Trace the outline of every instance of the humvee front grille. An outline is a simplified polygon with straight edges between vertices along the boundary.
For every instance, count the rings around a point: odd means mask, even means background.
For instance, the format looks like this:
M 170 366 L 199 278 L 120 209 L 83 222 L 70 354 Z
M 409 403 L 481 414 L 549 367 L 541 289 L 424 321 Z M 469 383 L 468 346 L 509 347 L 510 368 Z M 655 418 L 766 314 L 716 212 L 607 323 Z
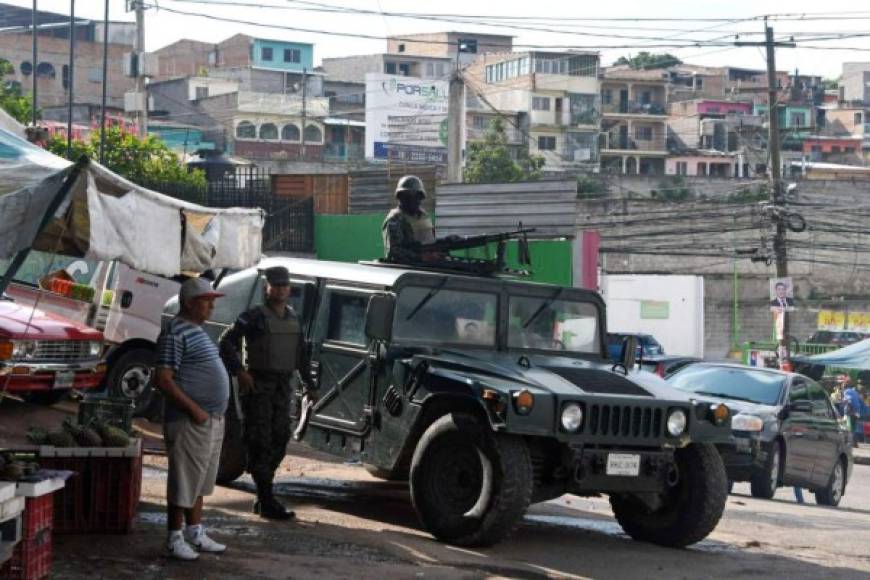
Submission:
M 588 435 L 595 436 L 610 436 L 627 437 L 639 439 L 656 439 L 661 437 L 663 433 L 664 412 L 662 409 L 624 405 L 590 404 L 583 431 Z

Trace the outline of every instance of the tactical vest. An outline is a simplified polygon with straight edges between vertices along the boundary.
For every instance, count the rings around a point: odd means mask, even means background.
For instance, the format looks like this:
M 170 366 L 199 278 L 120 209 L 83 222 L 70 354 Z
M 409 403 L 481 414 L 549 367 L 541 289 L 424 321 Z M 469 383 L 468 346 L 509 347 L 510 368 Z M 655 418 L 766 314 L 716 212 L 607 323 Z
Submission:
M 247 343 L 247 364 L 250 369 L 257 371 L 290 372 L 296 370 L 299 345 L 301 338 L 301 328 L 297 317 L 288 313 L 284 318 L 280 317 L 270 308 L 266 306 L 259 307 L 264 315 L 264 328 L 262 334 Z
M 389 255 L 390 245 L 389 236 L 386 230 L 389 221 L 395 218 L 401 220 L 404 237 L 409 241 L 414 241 L 423 244 L 429 244 L 435 242 L 434 226 L 428 213 L 421 209 L 419 216 L 413 216 L 401 211 L 399 208 L 393 208 L 388 214 L 382 226 L 385 251 Z

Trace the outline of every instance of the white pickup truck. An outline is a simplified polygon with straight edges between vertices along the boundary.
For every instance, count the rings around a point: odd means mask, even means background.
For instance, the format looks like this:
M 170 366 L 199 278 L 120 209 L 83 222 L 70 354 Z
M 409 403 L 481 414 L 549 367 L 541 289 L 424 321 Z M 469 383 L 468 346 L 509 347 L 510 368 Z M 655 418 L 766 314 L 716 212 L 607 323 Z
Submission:
M 177 295 L 180 284 L 176 281 L 136 271 L 118 262 L 94 262 L 57 255 L 53 257 L 34 251 L 19 271 L 16 281 L 9 285 L 7 294 L 21 304 L 34 304 L 38 298 L 40 308 L 102 331 L 106 345 L 102 357 L 108 365 L 104 386 L 112 396 L 131 398 L 135 403 L 135 413 L 140 415 L 148 411 L 152 398 L 151 378 L 153 374 L 154 348 L 160 329 L 161 314 L 167 300 Z M 95 289 L 93 301 L 89 302 L 38 289 L 38 281 L 48 270 L 55 271 L 63 268 L 77 283 L 86 284 Z

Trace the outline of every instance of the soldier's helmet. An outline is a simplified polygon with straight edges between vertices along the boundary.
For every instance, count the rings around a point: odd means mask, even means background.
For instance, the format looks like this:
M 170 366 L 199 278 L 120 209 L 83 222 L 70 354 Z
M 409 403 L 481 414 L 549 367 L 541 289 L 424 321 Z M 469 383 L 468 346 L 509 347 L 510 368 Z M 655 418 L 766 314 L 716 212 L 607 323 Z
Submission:
M 409 193 L 418 194 L 421 198 L 425 198 L 426 196 L 424 185 L 421 179 L 414 175 L 406 175 L 399 180 L 395 191 L 395 196 L 398 197 L 402 194 Z

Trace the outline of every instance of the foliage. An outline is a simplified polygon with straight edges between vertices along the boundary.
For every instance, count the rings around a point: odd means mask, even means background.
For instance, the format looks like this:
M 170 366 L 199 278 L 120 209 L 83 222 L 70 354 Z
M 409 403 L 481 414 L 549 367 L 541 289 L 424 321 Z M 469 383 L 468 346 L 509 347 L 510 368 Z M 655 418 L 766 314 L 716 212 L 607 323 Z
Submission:
M 104 165 L 110 170 L 135 183 L 145 186 L 159 182 L 202 187 L 206 186 L 205 173 L 199 169 L 190 172 L 175 153 L 168 148 L 163 141 L 153 136 L 142 137 L 118 127 L 106 128 Z M 99 155 L 100 131 L 92 131 L 86 141 L 74 140 L 72 144 L 72 159 L 76 159 L 84 154 L 95 160 Z M 54 135 L 47 144 L 46 149 L 65 158 L 67 145 L 66 136 Z
M 31 95 L 22 95 L 21 87 L 19 83 L 7 83 L 2 80 L 5 76 L 14 72 L 12 65 L 6 60 L 0 57 L 0 107 L 19 122 L 24 124 L 28 123 L 32 120 L 33 112 L 33 103 Z
M 825 90 L 837 90 L 839 86 L 840 77 L 833 79 L 823 79 L 823 86 Z
M 577 176 L 577 195 L 578 199 L 587 199 L 603 197 L 606 192 L 606 187 L 603 181 L 598 178 L 590 176 Z
M 467 159 L 464 174 L 465 183 L 497 183 L 536 180 L 541 177 L 541 169 L 544 164 L 544 157 L 529 154 L 524 148 L 519 151 L 516 160 L 513 159 L 507 144 L 507 136 L 501 119 L 494 119 L 485 134 L 483 142 L 477 142 L 469 143 Z
M 754 204 L 769 199 L 769 194 L 768 189 L 766 184 L 760 184 L 753 188 L 749 186 L 743 187 L 727 196 L 728 197 L 724 200 L 729 203 L 750 204 Z
M 683 63 L 681 60 L 675 56 L 668 53 L 657 54 L 643 51 L 632 57 L 620 57 L 614 64 L 615 66 L 622 65 L 627 65 L 631 68 L 637 70 L 645 70 L 665 68 Z
M 692 194 L 691 190 L 687 185 L 684 176 L 669 176 L 660 181 L 658 190 L 655 189 L 651 190 L 651 196 L 660 200 L 670 202 L 679 202 L 687 200 Z

